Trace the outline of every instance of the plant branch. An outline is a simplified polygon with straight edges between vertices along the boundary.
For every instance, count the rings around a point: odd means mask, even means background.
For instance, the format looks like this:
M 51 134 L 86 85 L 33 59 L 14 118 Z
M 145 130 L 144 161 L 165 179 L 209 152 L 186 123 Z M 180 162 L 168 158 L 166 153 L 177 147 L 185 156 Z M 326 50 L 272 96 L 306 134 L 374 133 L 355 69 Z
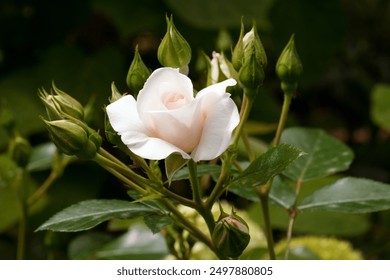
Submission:
M 188 165 L 190 181 L 192 189 L 193 195 L 193 199 L 195 207 L 198 212 L 204 219 L 207 225 L 210 232 L 210 234 L 212 234 L 214 230 L 215 224 L 214 218 L 211 212 L 211 206 L 210 208 L 206 208 L 202 199 L 202 195 L 200 187 L 199 180 L 197 176 L 197 165 L 192 159 L 188 161 L 187 165 Z

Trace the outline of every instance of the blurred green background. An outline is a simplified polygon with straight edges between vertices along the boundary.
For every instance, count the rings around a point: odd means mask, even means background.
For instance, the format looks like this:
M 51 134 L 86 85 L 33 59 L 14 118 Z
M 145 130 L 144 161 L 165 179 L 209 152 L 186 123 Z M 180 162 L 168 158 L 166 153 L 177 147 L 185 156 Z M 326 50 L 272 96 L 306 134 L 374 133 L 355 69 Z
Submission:
M 384 120 L 373 116 L 373 94 L 390 98 L 390 2 L 385 0 L 334 0 L 320 1 L 298 0 L 285 1 L 279 0 L 158 0 L 133 1 L 125 0 L 54 1 L 42 0 L 21 1 L 2 0 L 0 4 L 0 98 L 14 113 L 19 131 L 35 146 L 50 141 L 39 117 L 45 113 L 36 91 L 42 87 L 49 89 L 53 80 L 58 87 L 74 96 L 84 105 L 94 97 L 96 114 L 93 126 L 102 128 L 103 108 L 110 95 L 110 85 L 113 80 L 121 92 L 127 91 L 125 79 L 136 45 L 149 68 L 159 68 L 156 52 L 159 44 L 166 31 L 165 16 L 173 14 L 176 26 L 192 47 L 193 57 L 190 67 L 190 77 L 200 82 L 202 73 L 196 70 L 200 50 L 211 56 L 213 50 L 223 50 L 227 53 L 238 37 L 241 16 L 244 16 L 247 32 L 255 19 L 269 61 L 263 88 L 251 116 L 252 120 L 273 124 L 277 121 L 282 98 L 274 68 L 277 58 L 292 33 L 296 33 L 296 44 L 304 69 L 298 92 L 291 109 L 290 125 L 322 127 L 352 147 L 355 152 L 355 161 L 348 174 L 390 182 L 390 149 L 389 118 L 390 102 L 383 104 L 381 97 L 377 103 L 382 105 L 380 116 L 387 115 Z M 49 240 L 57 258 L 68 258 L 67 245 L 73 234 L 60 234 L 48 237 L 43 233 L 32 233 L 34 229 L 54 213 L 73 203 L 90 198 L 120 198 L 126 195 L 119 183 L 92 162 L 77 162 L 66 169 L 65 174 L 49 191 L 47 204 L 34 214 L 31 223 L 29 258 L 45 258 L 44 248 Z M 369 259 L 390 259 L 390 212 L 386 211 L 362 217 L 335 215 L 323 219 L 326 226 L 318 224 L 318 217 L 308 218 L 297 226 L 297 233 L 314 233 L 346 238 Z M 0 259 L 14 258 L 15 237 L 18 207 L 8 196 L 13 196 L 2 190 L 0 201 Z M 32 172 L 31 184 L 39 185 L 48 174 L 48 170 Z M 0 152 L 6 151 L 7 137 L 6 132 L 0 129 Z M 286 223 L 276 222 L 276 235 L 281 237 Z M 268 140 L 271 135 L 260 135 Z

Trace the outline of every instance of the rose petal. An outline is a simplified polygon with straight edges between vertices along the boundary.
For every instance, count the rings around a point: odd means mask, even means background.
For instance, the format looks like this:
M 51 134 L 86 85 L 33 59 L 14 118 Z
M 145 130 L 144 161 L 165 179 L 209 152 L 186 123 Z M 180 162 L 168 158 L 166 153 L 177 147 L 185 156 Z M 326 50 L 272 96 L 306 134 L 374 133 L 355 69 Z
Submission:
M 217 157 L 225 151 L 231 142 L 232 132 L 239 122 L 239 116 L 238 109 L 228 93 L 225 93 L 227 86 L 231 86 L 236 84 L 235 79 L 229 79 L 225 81 L 206 88 L 197 94 L 196 99 L 201 98 L 202 100 L 202 112 L 206 115 L 203 127 L 202 137 L 196 149 L 191 153 L 191 157 L 196 161 L 203 160 L 211 160 Z
M 153 121 L 153 126 L 149 129 L 153 130 L 154 136 L 162 139 L 178 147 L 186 152 L 191 152 L 198 144 L 201 137 L 203 125 L 203 118 L 201 108 L 201 103 L 194 101 L 190 104 L 177 110 L 149 112 L 150 119 Z
M 127 132 L 122 135 L 122 140 L 129 148 L 132 152 L 141 157 L 148 159 L 155 160 L 159 160 L 167 158 L 171 154 L 176 152 L 181 154 L 183 158 L 188 159 L 191 157 L 188 154 L 179 148 L 161 139 L 153 137 L 150 137 L 142 133 L 135 131 L 131 132 Z
M 139 93 L 137 100 L 139 113 L 140 111 L 140 117 L 143 121 L 143 113 L 148 111 L 163 110 L 169 109 L 165 105 L 168 101 L 165 99 L 178 95 L 189 104 L 194 99 L 193 94 L 193 88 L 191 80 L 186 76 L 179 73 L 179 69 L 171 68 L 165 67 L 167 68 L 160 68 L 154 71 L 147 80 L 143 88 Z
M 142 131 L 145 129 L 142 123 L 139 118 L 137 108 L 137 103 L 133 96 L 127 95 L 110 104 L 106 108 L 106 110 L 110 123 L 114 130 L 120 134 L 127 131 L 132 130 L 137 130 Z
M 134 153 L 142 158 L 157 160 L 162 159 L 175 152 L 179 153 L 185 158 L 190 158 L 190 156 L 182 150 L 163 140 L 149 136 L 150 132 L 146 129 L 138 117 L 137 106 L 135 99 L 131 96 L 125 96 L 105 107 L 107 114 L 112 127 L 121 137 L 123 143 Z

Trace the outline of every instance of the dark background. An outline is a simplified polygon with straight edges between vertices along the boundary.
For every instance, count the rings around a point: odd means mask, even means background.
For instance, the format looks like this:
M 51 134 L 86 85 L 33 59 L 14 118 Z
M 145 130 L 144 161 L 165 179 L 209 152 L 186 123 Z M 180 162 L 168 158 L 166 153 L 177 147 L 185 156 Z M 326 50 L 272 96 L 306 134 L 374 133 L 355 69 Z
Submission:
M 110 85 L 113 80 L 121 92 L 127 91 L 125 78 L 137 43 L 145 63 L 152 69 L 159 67 L 156 56 L 157 48 L 166 30 L 165 16 L 173 14 L 175 25 L 191 45 L 193 53 L 189 75 L 196 81 L 202 80 L 196 69 L 200 50 L 211 56 L 212 51 L 221 48 L 217 40 L 222 30 L 230 35 L 234 45 L 238 37 L 241 15 L 249 32 L 253 18 L 257 22 L 258 30 L 268 57 L 265 82 L 250 119 L 273 124 L 278 118 L 282 96 L 273 69 L 278 56 L 292 33 L 296 34 L 296 44 L 304 69 L 298 92 L 291 109 L 290 125 L 322 127 L 352 147 L 355 152 L 355 160 L 348 173 L 355 176 L 371 178 L 390 183 L 389 134 L 374 124 L 370 116 L 370 95 L 374 86 L 380 83 L 390 83 L 390 2 L 385 0 L 334 0 L 320 1 L 298 0 L 285 1 L 279 0 L 223 0 L 156 1 L 152 0 L 134 1 L 119 0 L 115 1 L 94 0 L 84 1 L 69 0 L 51 1 L 46 0 L 18 1 L 2 0 L 0 4 L 0 99 L 5 100 L 15 115 L 18 129 L 34 146 L 49 140 L 39 116 L 45 114 L 36 91 L 42 87 L 49 89 L 52 81 L 61 89 L 71 94 L 85 105 L 93 95 L 95 99 L 96 117 L 94 125 L 102 128 L 102 109 L 110 94 Z M 82 162 L 69 167 L 64 175 L 50 190 L 50 203 L 44 210 L 34 216 L 30 226 L 32 230 L 55 212 L 75 202 L 88 198 L 105 197 L 111 198 L 123 195 L 121 189 L 113 179 L 94 164 Z M 354 234 L 342 237 L 350 240 L 356 248 L 362 250 L 366 259 L 390 259 L 390 213 L 386 211 L 367 216 L 368 226 Z M 1 228 L 0 239 L 0 258 L 14 258 L 15 222 Z M 44 235 L 40 233 L 31 236 L 30 258 L 43 258 L 41 251 Z M 6 149 L 7 137 L 4 131 L 0 130 L 0 152 Z M 60 257 L 66 258 L 66 240 L 59 242 Z M 33 174 L 34 181 L 41 182 L 48 174 L 43 171 Z M 5 210 L 0 206 L 3 211 L 18 211 L 13 208 Z M 63 239 L 72 238 L 64 235 Z

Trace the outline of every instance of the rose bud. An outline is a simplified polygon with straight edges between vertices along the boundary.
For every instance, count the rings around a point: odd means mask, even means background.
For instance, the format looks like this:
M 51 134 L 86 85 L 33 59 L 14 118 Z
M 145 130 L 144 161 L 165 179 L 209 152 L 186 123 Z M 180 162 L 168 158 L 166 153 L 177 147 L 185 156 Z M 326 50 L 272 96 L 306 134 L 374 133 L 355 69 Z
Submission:
M 24 167 L 27 165 L 31 152 L 31 146 L 29 142 L 24 138 L 20 136 L 17 136 L 10 141 L 9 154 L 10 152 L 11 157 L 20 167 Z
M 82 127 L 75 123 L 71 121 L 67 120 L 60 120 L 48 121 L 43 119 L 44 122 L 51 138 L 54 143 L 60 151 L 67 155 L 75 155 L 81 151 L 87 144 L 88 140 L 88 136 L 86 131 Z
M 138 93 L 142 88 L 145 82 L 149 76 L 150 76 L 151 72 L 146 66 L 143 61 L 138 51 L 138 46 L 136 46 L 135 54 L 131 64 L 126 78 L 126 82 L 129 88 L 132 92 L 133 94 L 137 95 Z
M 221 254 L 227 257 L 236 258 L 240 256 L 249 243 L 250 239 L 249 230 L 247 223 L 243 219 L 237 215 L 233 212 L 229 215 L 225 214 L 227 213 L 222 212 L 220 217 L 216 224 L 215 228 L 212 235 L 212 239 L 216 247 Z
M 179 68 L 183 70 L 187 68 L 189 63 L 191 59 L 191 47 L 185 39 L 179 32 L 176 28 L 173 22 L 173 17 L 171 16 L 170 18 L 166 17 L 167 23 L 167 31 L 159 46 L 157 55 L 159 60 L 160 64 L 164 66 L 169 67 Z
M 54 83 L 52 85 L 53 87 L 52 94 L 48 94 L 45 90 L 39 90 L 39 96 L 43 102 L 46 108 L 47 113 L 50 120 L 59 120 L 64 118 L 64 114 L 68 115 L 76 119 L 82 120 L 84 116 L 84 109 L 82 105 L 75 99 L 68 94 L 60 90 L 56 87 Z
M 295 37 L 293 33 L 289 41 L 282 52 L 277 62 L 276 67 L 276 73 L 281 81 L 281 87 L 284 92 L 288 94 L 292 94 L 296 91 L 298 84 L 298 80 L 303 70 L 302 64 L 298 55 L 297 51 L 295 47 Z

